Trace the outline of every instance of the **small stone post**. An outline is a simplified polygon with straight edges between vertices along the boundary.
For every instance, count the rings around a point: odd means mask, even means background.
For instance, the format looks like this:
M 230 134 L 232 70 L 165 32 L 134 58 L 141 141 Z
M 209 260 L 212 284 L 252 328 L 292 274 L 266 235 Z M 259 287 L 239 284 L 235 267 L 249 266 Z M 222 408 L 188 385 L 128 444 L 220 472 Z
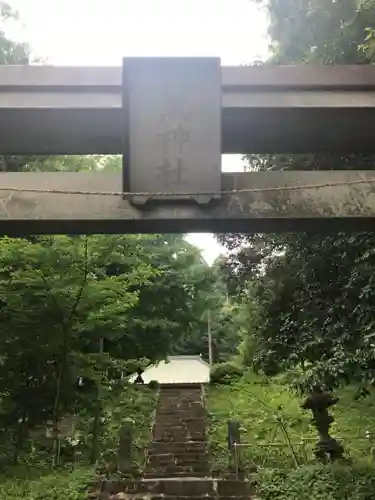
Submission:
M 235 470 L 236 476 L 238 480 L 241 469 L 241 462 L 240 449 L 236 445 L 241 443 L 240 430 L 240 422 L 236 420 L 228 420 L 228 437 L 227 435 L 228 440 L 229 462 L 229 470 L 231 471 Z
M 333 416 L 329 414 L 328 409 L 329 407 L 334 405 L 338 402 L 339 398 L 331 396 L 332 394 L 322 391 L 321 387 L 315 386 L 310 394 L 301 406 L 302 409 L 309 410 L 312 412 L 312 423 L 318 431 L 319 438 L 315 448 L 314 453 L 317 459 L 324 463 L 332 462 L 344 457 L 344 447 L 335 439 L 329 435 L 330 427 L 334 420 Z
M 123 424 L 120 430 L 119 444 L 118 457 L 118 471 L 121 473 L 129 473 L 132 469 L 132 448 L 134 433 L 134 421 L 128 418 Z

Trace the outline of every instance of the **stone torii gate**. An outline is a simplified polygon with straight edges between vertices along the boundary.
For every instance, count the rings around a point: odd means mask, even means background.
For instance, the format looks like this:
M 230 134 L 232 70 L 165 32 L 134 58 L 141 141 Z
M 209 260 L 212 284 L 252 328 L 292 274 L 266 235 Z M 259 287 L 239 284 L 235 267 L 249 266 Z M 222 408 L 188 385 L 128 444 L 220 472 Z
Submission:
M 375 171 L 360 171 L 221 173 L 221 153 L 375 152 L 375 68 L 371 66 L 304 66 L 220 67 L 220 59 L 192 58 L 135 58 L 124 60 L 123 67 L 0 66 L 0 154 L 123 154 L 123 173 L 0 173 L 0 233 L 14 235 L 33 233 L 95 233 L 219 231 L 242 232 L 320 229 L 369 228 L 375 216 Z

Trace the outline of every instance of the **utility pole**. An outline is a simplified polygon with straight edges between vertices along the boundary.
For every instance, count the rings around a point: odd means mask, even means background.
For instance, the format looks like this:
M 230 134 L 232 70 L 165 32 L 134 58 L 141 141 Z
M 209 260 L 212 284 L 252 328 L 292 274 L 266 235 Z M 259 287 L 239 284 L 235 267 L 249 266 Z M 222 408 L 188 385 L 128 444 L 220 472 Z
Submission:
M 90 463 L 95 464 L 99 460 L 100 452 L 100 422 L 102 411 L 102 381 L 97 381 L 96 394 L 96 404 L 95 411 L 93 428 L 92 433 L 92 445 Z M 99 354 L 104 354 L 104 339 L 102 336 L 99 340 Z
M 209 364 L 212 365 L 213 363 L 212 343 L 212 330 L 211 315 L 211 311 L 209 308 L 207 311 L 207 323 L 208 343 L 208 348 L 209 360 Z

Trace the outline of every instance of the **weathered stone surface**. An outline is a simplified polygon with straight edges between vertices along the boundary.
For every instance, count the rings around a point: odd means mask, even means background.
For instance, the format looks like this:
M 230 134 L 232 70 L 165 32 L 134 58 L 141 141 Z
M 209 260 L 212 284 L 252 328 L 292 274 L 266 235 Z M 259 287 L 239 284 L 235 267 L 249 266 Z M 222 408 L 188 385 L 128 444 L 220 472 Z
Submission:
M 222 153 L 283 153 L 312 152 L 373 152 L 374 122 L 374 71 L 372 65 L 334 66 L 299 65 L 293 66 L 258 66 L 222 68 Z M 0 74 L 0 149 L 2 154 L 121 154 L 123 147 L 123 111 L 121 105 L 121 67 L 115 67 L 57 67 L 38 65 L 17 66 L 3 65 Z
M 217 483 L 217 493 L 220 497 L 225 496 L 227 497 L 232 496 L 246 496 L 254 494 L 255 488 L 253 483 L 244 481 L 228 480 L 230 481 L 222 481 L 218 480 Z
M 208 463 L 209 459 L 208 453 L 200 450 L 195 453 L 181 452 L 183 453 L 175 453 L 153 454 L 149 455 L 149 463 L 155 465 L 167 465 L 171 464 L 180 465 L 186 465 L 201 463 Z
M 244 481 L 197 478 L 185 478 L 183 476 L 172 479 L 168 478 L 154 480 L 150 479 L 145 479 L 138 481 L 104 481 L 102 485 L 97 485 L 91 498 L 97 500 L 99 494 L 101 494 L 103 499 L 107 500 L 115 498 L 119 494 L 126 495 L 126 499 L 137 498 L 146 498 L 150 500 L 150 498 L 165 498 L 169 500 L 175 499 L 191 498 L 189 499 L 200 498 L 222 500 L 226 499 L 239 500 L 252 498 L 255 488 L 253 483 Z
M 114 232 L 189 232 L 195 230 L 245 232 L 322 229 L 329 228 L 334 230 L 371 228 L 375 217 L 375 194 L 374 171 L 292 171 L 222 174 L 222 190 L 226 192 L 221 201 L 205 206 L 176 203 L 152 206 L 146 210 L 137 209 L 119 195 L 100 195 L 100 193 L 115 193 L 121 191 L 122 181 L 121 174 L 87 173 L 0 173 L 0 186 L 10 191 L 0 191 L 0 233 L 12 235 L 46 233 L 52 234 L 81 232 L 85 233 Z M 71 190 L 76 194 L 63 194 Z M 31 191 L 46 190 L 41 193 Z
M 201 385 L 184 386 L 174 385 L 161 388 L 159 399 L 156 411 L 156 419 L 153 430 L 153 441 L 150 447 L 145 475 L 147 477 L 164 477 L 173 476 L 177 477 L 188 476 L 208 476 L 210 471 L 210 459 L 208 451 L 208 444 L 206 438 L 206 414 L 204 408 Z
M 175 442 L 171 441 L 169 442 L 163 441 L 155 442 L 151 443 L 149 450 L 149 455 L 157 454 L 176 453 L 174 454 L 191 453 L 206 453 L 209 446 L 207 442 L 203 441 L 195 441 Z

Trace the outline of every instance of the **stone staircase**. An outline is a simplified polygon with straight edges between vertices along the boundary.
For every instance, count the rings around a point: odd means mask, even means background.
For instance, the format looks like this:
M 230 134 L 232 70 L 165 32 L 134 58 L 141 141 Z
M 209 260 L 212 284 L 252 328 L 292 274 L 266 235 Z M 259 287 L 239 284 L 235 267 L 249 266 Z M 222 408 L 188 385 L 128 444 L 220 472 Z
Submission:
M 207 420 L 204 402 L 204 388 L 198 384 L 190 385 L 177 385 L 161 386 L 152 435 L 152 441 L 149 449 L 144 477 L 140 480 L 105 480 L 96 485 L 89 496 L 89 500 L 244 500 L 255 499 L 255 486 L 251 482 L 245 481 L 227 480 L 210 477 L 210 461 L 206 431 Z
M 186 385 L 175 384 L 161 386 L 156 412 L 156 417 L 152 434 L 152 442 L 149 448 L 145 473 L 145 478 L 197 477 L 205 477 L 210 475 L 210 464 L 206 431 L 207 420 L 204 400 L 203 387 L 198 384 Z
M 165 478 L 163 479 L 144 479 L 140 481 L 106 481 L 101 484 L 100 491 L 96 491 L 92 497 L 93 500 L 163 500 L 255 500 L 255 486 L 251 482 L 226 480 L 203 478 Z

